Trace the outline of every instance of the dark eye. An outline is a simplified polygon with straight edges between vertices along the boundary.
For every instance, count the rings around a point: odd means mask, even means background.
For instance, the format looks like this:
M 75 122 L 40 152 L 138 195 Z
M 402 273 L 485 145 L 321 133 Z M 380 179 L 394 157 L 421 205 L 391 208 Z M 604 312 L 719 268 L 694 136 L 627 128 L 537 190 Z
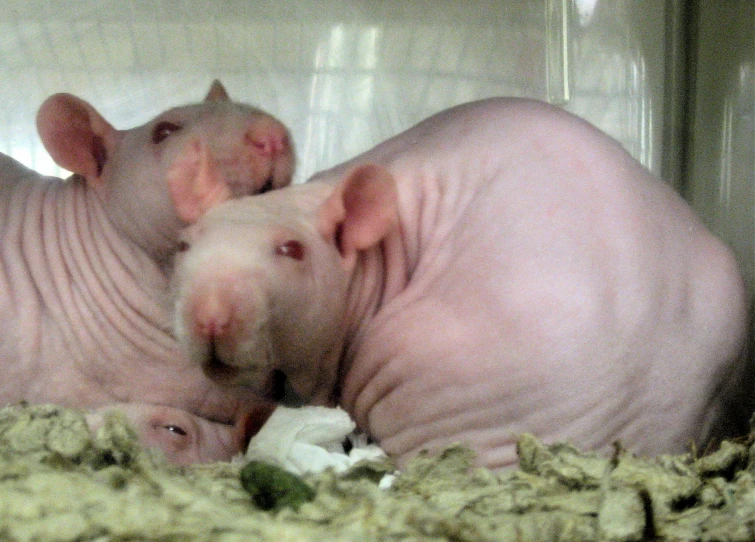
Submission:
M 189 250 L 190 248 L 190 244 L 186 241 L 179 241 L 177 248 L 178 253 L 179 252 L 185 252 Z
M 187 432 L 182 428 L 176 425 L 166 425 L 161 427 L 172 433 L 182 436 L 186 436 Z
M 275 253 L 278 255 L 285 256 L 301 262 L 304 258 L 305 250 L 303 245 L 299 241 L 293 240 L 289 240 L 276 247 Z
M 152 142 L 155 144 L 159 144 L 168 137 L 175 132 L 180 130 L 181 126 L 175 124 L 167 121 L 160 122 L 154 127 L 152 135 Z

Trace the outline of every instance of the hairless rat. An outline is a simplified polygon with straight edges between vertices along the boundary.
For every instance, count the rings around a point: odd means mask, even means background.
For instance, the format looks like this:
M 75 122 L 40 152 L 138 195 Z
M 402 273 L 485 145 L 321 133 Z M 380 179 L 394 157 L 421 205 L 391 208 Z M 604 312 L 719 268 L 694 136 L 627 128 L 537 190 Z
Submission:
M 290 184 L 296 162 L 289 132 L 279 120 L 259 109 L 231 100 L 223 86 L 215 81 L 203 102 L 172 108 L 143 125 L 127 130 L 116 130 L 91 104 L 70 94 L 55 94 L 42 103 L 36 122 L 43 143 L 55 161 L 75 175 L 66 180 L 38 175 L 5 155 L 0 155 L 0 342 L 0 403 L 49 402 L 95 410 L 113 404 L 131 404 L 127 412 L 141 412 L 135 419 L 142 423 L 144 409 L 161 415 L 166 432 L 177 425 L 165 422 L 171 413 L 216 424 L 234 433 L 244 433 L 246 422 L 272 407 L 248 395 L 235 394 L 210 379 L 183 353 L 173 335 L 167 287 L 180 230 L 215 205 L 232 198 L 261 193 Z
M 217 382 L 276 400 L 274 383 L 283 375 L 306 403 L 342 406 L 401 465 L 420 451 L 463 441 L 476 451 L 479 464 L 497 468 L 515 463 L 517 434 L 529 431 L 547 440 L 568 440 L 586 449 L 609 449 L 617 438 L 639 453 L 676 452 L 745 426 L 749 412 L 735 412 L 743 406 L 742 356 L 746 332 L 746 297 L 741 275 L 731 250 L 712 234 L 680 196 L 635 160 L 611 137 L 563 110 L 532 100 L 495 98 L 462 105 L 441 112 L 346 163 L 319 174 L 305 184 L 218 205 L 187 229 L 175 277 L 177 331 L 193 362 Z

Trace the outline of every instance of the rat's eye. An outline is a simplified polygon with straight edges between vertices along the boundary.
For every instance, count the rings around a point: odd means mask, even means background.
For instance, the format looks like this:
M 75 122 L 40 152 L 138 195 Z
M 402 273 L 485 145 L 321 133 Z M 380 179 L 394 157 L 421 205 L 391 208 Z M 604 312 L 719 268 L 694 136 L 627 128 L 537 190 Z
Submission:
M 305 251 L 304 246 L 299 241 L 293 240 L 289 240 L 277 246 L 275 251 L 276 255 L 286 256 L 295 260 L 300 261 L 304 259 Z
M 159 144 L 172 134 L 180 130 L 182 126 L 166 121 L 162 121 L 157 124 L 154 128 L 152 134 L 152 142 L 155 144 Z
M 190 244 L 186 241 L 181 240 L 183 241 L 179 241 L 177 248 L 177 252 L 185 252 L 189 250 L 190 248 Z
M 161 427 L 166 430 L 177 435 L 183 436 L 187 436 L 187 432 L 182 428 L 180 426 L 169 424 L 171 425 L 166 425 Z

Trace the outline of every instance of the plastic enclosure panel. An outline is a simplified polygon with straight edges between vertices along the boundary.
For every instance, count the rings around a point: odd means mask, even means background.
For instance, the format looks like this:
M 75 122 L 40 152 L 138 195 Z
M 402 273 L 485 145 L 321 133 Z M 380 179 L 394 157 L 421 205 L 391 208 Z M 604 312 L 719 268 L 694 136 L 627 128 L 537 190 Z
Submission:
M 693 205 L 703 216 L 709 226 L 726 240 L 735 250 L 751 290 L 755 284 L 755 134 L 755 3 L 750 0 L 725 1 L 725 3 L 698 1 L 698 45 L 690 172 L 687 194 Z
M 259 0 L 148 2 L 137 0 L 4 0 L 0 31 L 0 150 L 44 173 L 62 175 L 41 147 L 34 129 L 34 116 L 42 100 L 54 92 L 71 92 L 91 102 L 119 129 L 142 123 L 166 107 L 201 99 L 213 78 L 221 78 L 233 97 L 268 109 L 291 127 L 299 154 L 297 181 L 342 161 L 438 111 L 458 103 L 496 95 L 527 96 L 560 104 L 615 136 L 635 156 L 656 172 L 660 172 L 664 68 L 664 0 L 456 0 L 406 0 L 402 2 L 376 2 L 372 0 L 305 0 L 277 2 Z

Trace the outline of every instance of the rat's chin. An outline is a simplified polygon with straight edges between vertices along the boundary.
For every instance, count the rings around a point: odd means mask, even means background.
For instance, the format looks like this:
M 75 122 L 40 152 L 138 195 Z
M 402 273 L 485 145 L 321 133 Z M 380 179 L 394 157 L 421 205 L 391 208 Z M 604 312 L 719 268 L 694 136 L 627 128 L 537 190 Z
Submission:
M 239 369 L 223 363 L 220 363 L 213 359 L 212 359 L 203 364 L 203 371 L 208 378 L 222 385 L 231 385 L 239 380 Z
M 249 393 L 257 396 L 264 400 L 289 407 L 299 407 L 308 403 L 294 388 L 284 372 L 279 369 L 269 370 L 266 375 L 260 371 L 251 371 L 239 368 L 225 363 L 215 355 L 208 357 L 203 363 L 202 367 L 205 375 L 210 379 L 218 384 L 227 388 L 241 388 L 248 389 Z
M 259 375 L 265 375 L 265 371 L 261 370 L 252 370 L 247 366 L 252 363 L 238 363 L 235 359 L 223 356 L 215 344 L 211 342 L 204 348 L 198 361 L 201 365 L 203 373 L 211 380 L 223 386 L 230 387 L 267 387 L 266 381 L 268 377 Z M 260 381 L 264 383 L 262 386 L 259 385 Z

